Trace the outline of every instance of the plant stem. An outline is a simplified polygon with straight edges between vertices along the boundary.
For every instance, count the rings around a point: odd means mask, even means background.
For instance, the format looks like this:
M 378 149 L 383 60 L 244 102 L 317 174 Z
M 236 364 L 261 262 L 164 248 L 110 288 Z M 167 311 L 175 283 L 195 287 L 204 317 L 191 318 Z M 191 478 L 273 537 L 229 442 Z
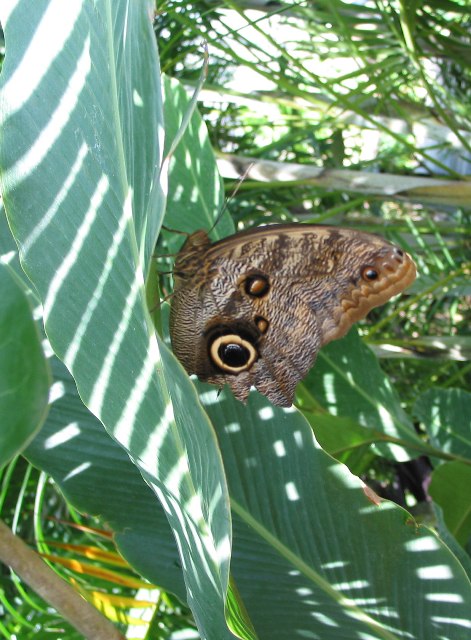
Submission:
M 35 551 L 31 549 L 19 538 L 14 534 L 7 525 L 0 520 L 0 561 L 8 566 L 39 595 L 52 606 L 80 632 L 89 640 L 124 640 L 124 637 L 112 623 L 108 620 L 50 568 Z

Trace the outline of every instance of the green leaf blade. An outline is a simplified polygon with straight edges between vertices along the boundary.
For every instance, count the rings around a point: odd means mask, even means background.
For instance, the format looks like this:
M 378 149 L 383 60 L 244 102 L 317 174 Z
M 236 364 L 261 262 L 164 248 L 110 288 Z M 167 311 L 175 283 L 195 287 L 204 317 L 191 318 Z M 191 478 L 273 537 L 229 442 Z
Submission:
M 228 583 L 231 539 L 227 488 L 214 434 L 186 375 L 158 340 L 147 310 L 144 280 L 164 211 L 160 167 L 159 133 L 163 128 L 159 75 L 150 15 L 151 3 L 131 3 L 124 0 L 112 6 L 105 1 L 69 3 L 63 13 L 65 40 L 59 44 L 48 25 L 48 10 L 52 11 L 53 3 L 30 6 L 28 2 L 10 3 L 2 16 L 9 56 L 1 73 L 2 141 L 0 160 L 5 208 L 20 251 L 22 265 L 43 300 L 46 332 L 55 351 L 73 374 L 80 396 L 127 452 L 163 504 L 181 551 L 188 598 L 203 637 L 230 637 L 224 617 L 224 605 Z M 18 61 L 21 54 L 30 59 L 42 45 L 45 72 L 29 96 L 17 109 L 13 78 L 25 73 Z M 138 40 L 144 41 L 134 59 L 126 46 Z M 24 23 L 35 25 L 34 37 L 25 34 Z
M 415 448 L 421 449 L 422 445 L 420 438 L 415 434 L 411 420 L 402 408 L 396 392 L 390 380 L 382 371 L 375 356 L 359 337 L 357 331 L 352 329 L 346 337 L 335 341 L 320 350 L 316 363 L 303 384 L 325 409 L 337 416 L 349 417 L 366 427 L 381 432 L 390 437 L 402 440 L 405 445 L 381 443 L 374 446 L 380 453 L 399 461 L 410 459 L 411 455 L 416 455 Z M 408 441 L 413 447 L 410 452 L 406 449 Z
M 445 452 L 471 460 L 471 434 L 470 430 L 471 410 L 471 394 L 463 389 L 453 388 L 447 389 L 433 388 L 420 395 L 417 399 L 414 406 L 414 413 L 423 424 L 430 438 L 432 445 Z
M 469 582 L 458 560 L 431 530 L 417 524 L 405 510 L 387 501 L 378 501 L 365 492 L 359 480 L 322 451 L 314 441 L 310 427 L 299 412 L 273 407 L 257 393 L 251 394 L 246 407 L 234 400 L 226 389 L 215 403 L 216 392 L 201 384 L 208 413 L 218 427 L 218 435 L 227 473 L 233 510 L 234 542 L 232 569 L 238 589 L 259 636 L 273 638 L 320 637 L 324 640 L 361 636 L 391 640 L 408 634 L 417 638 L 440 637 L 458 640 L 469 626 L 467 620 L 471 596 Z
M 49 369 L 43 352 L 40 338 L 25 291 L 14 274 L 7 265 L 0 263 L 0 289 L 1 293 L 0 308 L 0 412 L 1 419 L 0 432 L 0 468 L 25 447 L 42 425 L 48 409 L 48 395 L 50 379 Z
M 456 538 L 459 543 L 465 548 L 471 538 L 471 466 L 457 461 L 444 463 L 434 470 L 430 486 L 430 494 L 432 498 L 442 509 L 445 522 L 449 530 Z

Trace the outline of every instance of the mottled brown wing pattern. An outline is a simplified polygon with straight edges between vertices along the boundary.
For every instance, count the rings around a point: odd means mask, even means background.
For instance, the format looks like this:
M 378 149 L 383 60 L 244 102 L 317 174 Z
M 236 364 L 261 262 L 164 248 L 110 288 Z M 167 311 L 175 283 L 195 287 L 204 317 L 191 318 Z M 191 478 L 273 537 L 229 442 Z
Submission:
M 288 406 L 292 403 L 295 387 L 311 368 L 322 345 L 345 334 L 353 323 L 409 285 L 415 279 L 415 265 L 408 255 L 377 236 L 340 228 L 295 224 L 270 226 L 236 234 L 212 245 L 204 232 L 200 231 L 190 236 L 177 257 L 175 265 L 175 287 L 172 299 L 170 329 L 174 352 L 189 373 L 194 373 L 201 379 L 221 386 L 228 382 L 236 397 L 244 401 L 253 385 L 274 404 Z

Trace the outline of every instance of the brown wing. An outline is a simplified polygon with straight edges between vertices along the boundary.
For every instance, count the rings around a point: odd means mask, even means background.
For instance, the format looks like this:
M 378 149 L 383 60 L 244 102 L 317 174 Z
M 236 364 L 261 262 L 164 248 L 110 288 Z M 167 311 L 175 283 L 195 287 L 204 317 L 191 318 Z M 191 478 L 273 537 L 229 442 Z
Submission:
M 377 236 L 334 227 L 321 227 L 310 225 L 279 225 L 234 235 L 200 251 L 195 265 L 190 238 L 177 265 L 188 265 L 188 255 L 193 257 L 192 266 L 180 274 L 172 304 L 172 342 L 176 354 L 190 373 L 195 373 L 202 379 L 220 385 L 228 382 L 237 398 L 245 400 L 252 384 L 275 404 L 286 406 L 291 404 L 296 384 L 303 378 L 311 367 L 321 346 L 345 334 L 353 323 L 409 285 L 415 279 L 415 267 L 409 256 Z

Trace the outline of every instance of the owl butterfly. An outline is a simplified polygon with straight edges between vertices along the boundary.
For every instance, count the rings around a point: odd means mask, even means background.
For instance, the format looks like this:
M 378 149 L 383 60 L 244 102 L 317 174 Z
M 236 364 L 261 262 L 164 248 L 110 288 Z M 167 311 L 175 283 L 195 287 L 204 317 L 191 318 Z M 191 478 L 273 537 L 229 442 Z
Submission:
M 336 227 L 296 224 L 268 226 L 241 232 L 214 243 L 203 230 L 189 236 L 176 258 L 174 269 L 175 286 L 171 304 L 170 329 L 173 350 L 187 371 L 203 380 L 221 386 L 228 383 L 237 399 L 245 401 L 252 385 L 275 405 L 289 406 L 292 402 L 296 385 L 312 367 L 319 349 L 330 341 L 344 336 L 354 322 L 365 317 L 372 308 L 383 304 L 411 284 L 416 276 L 416 268 L 410 256 L 397 247 L 374 235 Z

